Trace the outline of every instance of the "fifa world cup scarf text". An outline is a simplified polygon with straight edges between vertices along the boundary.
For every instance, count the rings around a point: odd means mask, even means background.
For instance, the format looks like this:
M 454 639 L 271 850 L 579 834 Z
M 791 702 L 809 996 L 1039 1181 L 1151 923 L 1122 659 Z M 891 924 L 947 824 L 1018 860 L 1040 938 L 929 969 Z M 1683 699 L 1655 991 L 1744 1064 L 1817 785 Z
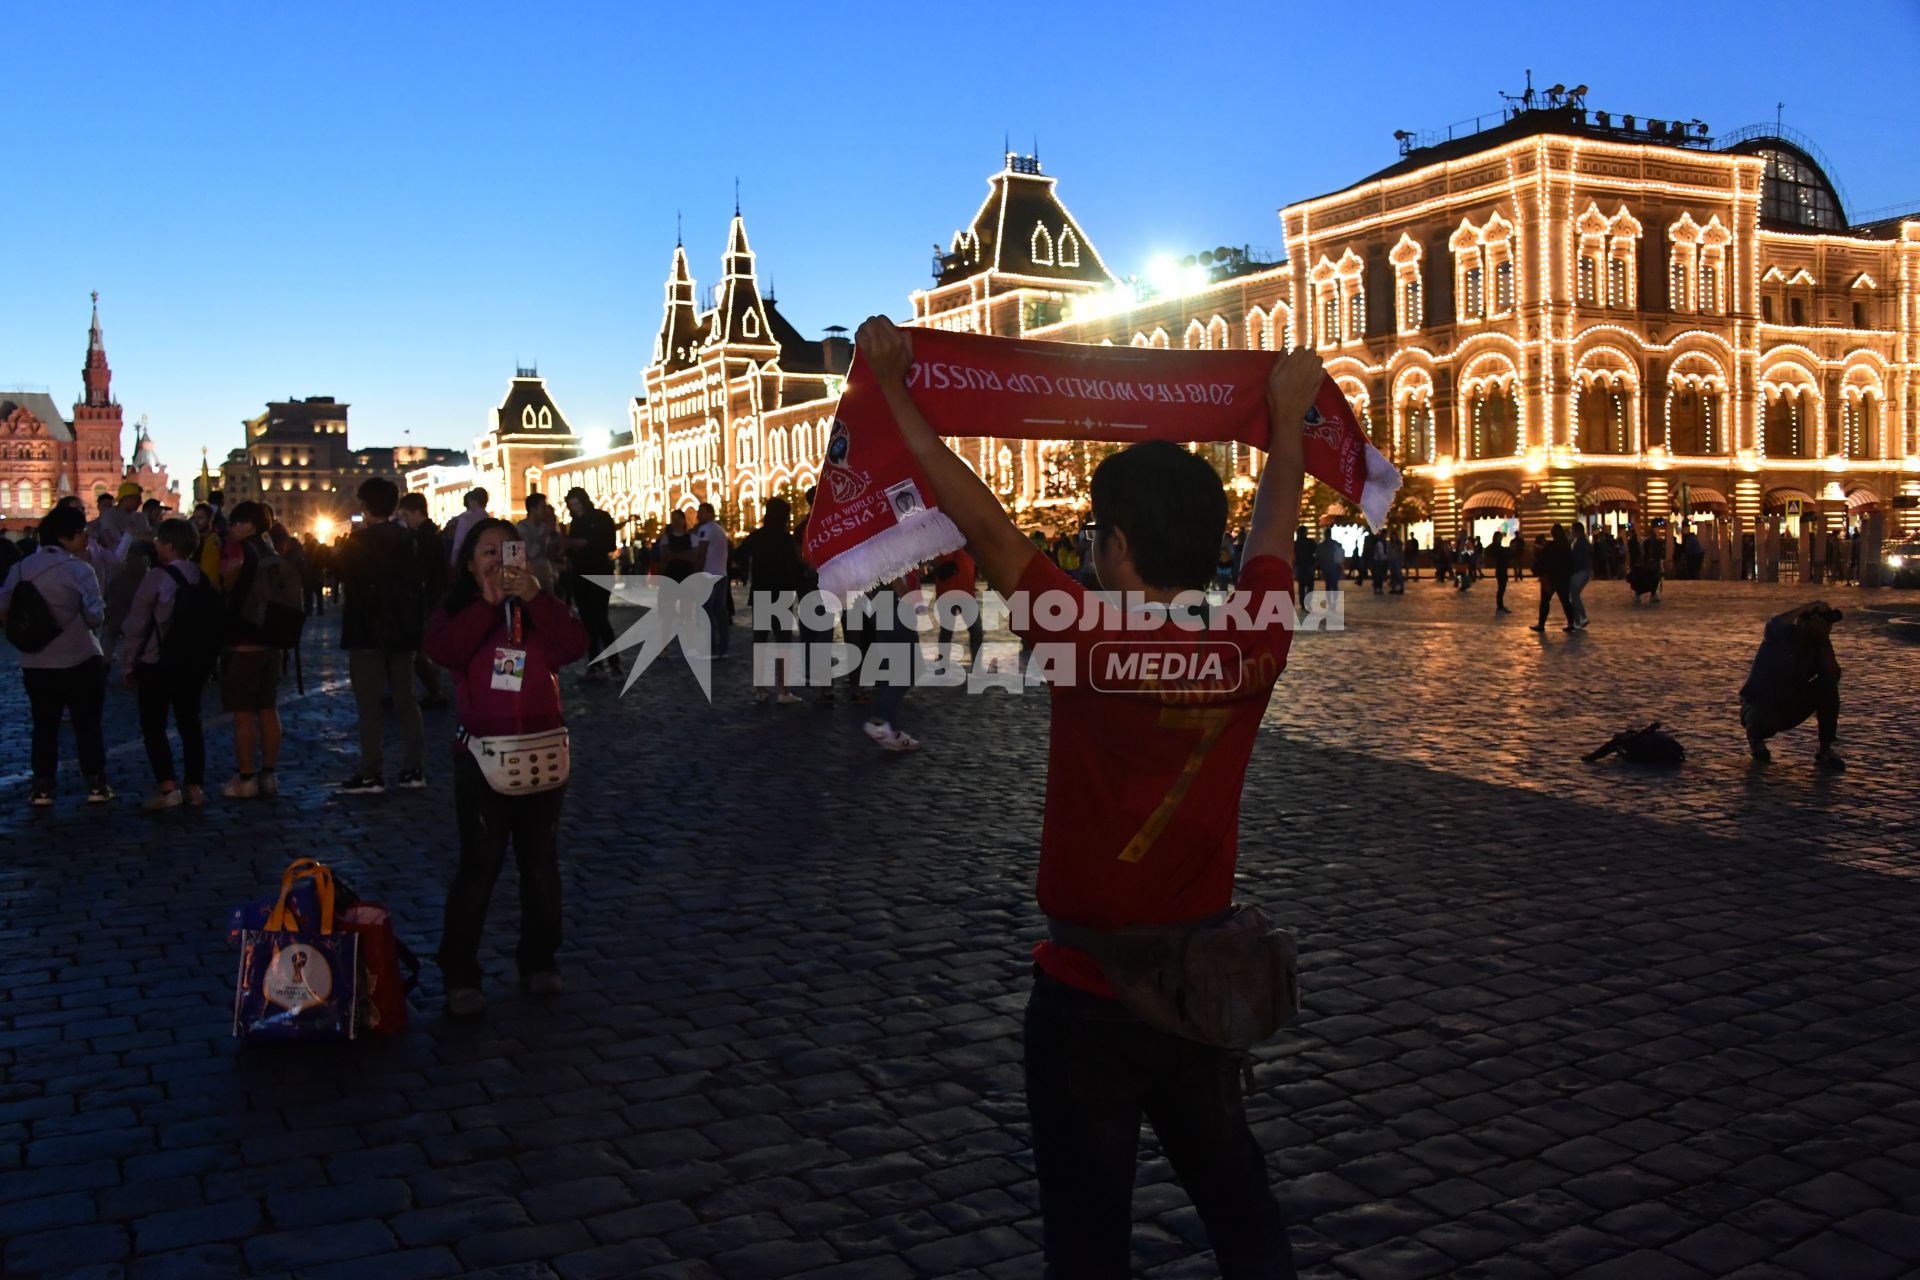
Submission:
M 1265 388 L 1276 354 L 1256 351 L 1183 351 L 1028 341 L 915 329 L 908 389 L 915 404 L 939 436 L 1135 443 L 1140 441 L 1237 442 L 1264 449 L 1270 437 Z M 963 545 L 964 540 L 915 462 L 874 380 L 856 355 L 831 433 L 803 546 L 824 591 L 842 596 L 859 592 Z M 1327 378 L 1304 424 L 1304 470 L 1353 503 L 1379 528 L 1401 480 L 1396 468 L 1368 442 L 1342 392 Z

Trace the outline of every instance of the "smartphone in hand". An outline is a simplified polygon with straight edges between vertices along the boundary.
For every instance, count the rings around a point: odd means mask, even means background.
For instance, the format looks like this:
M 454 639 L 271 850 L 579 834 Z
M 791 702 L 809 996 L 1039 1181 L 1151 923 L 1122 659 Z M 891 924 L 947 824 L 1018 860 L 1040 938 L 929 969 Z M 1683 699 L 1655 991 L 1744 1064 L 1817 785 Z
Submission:
M 502 566 L 508 568 L 525 569 L 527 565 L 526 546 L 524 541 L 510 540 L 502 543 Z

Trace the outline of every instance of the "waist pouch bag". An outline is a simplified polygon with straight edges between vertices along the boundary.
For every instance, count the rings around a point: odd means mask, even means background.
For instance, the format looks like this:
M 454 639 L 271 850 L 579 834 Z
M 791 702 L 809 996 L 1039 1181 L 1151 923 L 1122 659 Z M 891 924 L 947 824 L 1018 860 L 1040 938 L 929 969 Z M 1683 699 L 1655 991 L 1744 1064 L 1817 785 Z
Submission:
M 1049 932 L 1055 943 L 1087 952 L 1099 963 L 1104 978 L 1128 1010 L 1155 1029 L 1218 1048 L 1244 1050 L 1268 1038 L 1297 1013 L 1300 1005 L 1296 949 L 1293 938 L 1256 907 L 1235 904 L 1219 914 L 1186 924 L 1103 931 L 1048 917 Z
M 475 758 L 491 790 L 504 795 L 527 795 L 555 789 L 565 784 L 570 772 L 570 743 L 568 731 L 565 727 L 540 733 L 515 735 L 474 736 L 461 729 L 457 738 Z
M 359 934 L 334 928 L 334 890 L 330 870 L 319 864 L 304 867 L 297 861 L 283 875 L 281 894 L 263 927 L 242 929 L 232 1033 L 248 1041 L 300 1039 L 341 1040 L 354 1038 L 358 975 Z M 312 878 L 320 907 L 317 920 L 302 922 L 293 917 L 286 904 L 296 880 Z

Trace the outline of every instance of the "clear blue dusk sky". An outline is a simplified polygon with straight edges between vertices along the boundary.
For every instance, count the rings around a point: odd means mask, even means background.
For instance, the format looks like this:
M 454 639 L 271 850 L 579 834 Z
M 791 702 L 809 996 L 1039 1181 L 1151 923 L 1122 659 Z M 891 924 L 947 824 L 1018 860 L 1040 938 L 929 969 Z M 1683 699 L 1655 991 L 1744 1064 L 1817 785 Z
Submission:
M 1153 253 L 1244 243 L 1279 248 L 1278 206 L 1345 185 L 1395 159 L 1392 135 L 1494 110 L 1532 66 L 1536 84 L 1588 82 L 1590 106 L 1654 117 L 1702 117 L 1718 132 L 1784 113 L 1828 153 L 1855 211 L 1920 199 L 1920 123 L 1909 98 L 1920 25 L 1917 0 L 1658 2 L 1480 7 L 1497 25 L 1423 3 L 1107 4 L 570 4 L 44 4 L 0 4 L 0 46 L 10 51 L 0 111 L 10 197 L 0 218 L 0 387 L 43 385 L 64 405 L 78 394 L 89 290 L 98 289 L 116 388 L 131 423 L 148 413 L 165 459 L 180 477 L 241 442 L 239 422 L 269 399 L 327 393 L 350 402 L 353 442 L 468 445 L 519 360 L 536 360 L 576 427 L 620 429 L 656 330 L 678 209 L 702 287 L 716 276 L 736 179 L 762 274 L 803 333 L 907 308 L 907 291 L 927 283 L 930 252 L 974 211 L 1007 131 L 1022 150 L 1038 135 L 1044 165 L 1112 268 L 1137 274 Z

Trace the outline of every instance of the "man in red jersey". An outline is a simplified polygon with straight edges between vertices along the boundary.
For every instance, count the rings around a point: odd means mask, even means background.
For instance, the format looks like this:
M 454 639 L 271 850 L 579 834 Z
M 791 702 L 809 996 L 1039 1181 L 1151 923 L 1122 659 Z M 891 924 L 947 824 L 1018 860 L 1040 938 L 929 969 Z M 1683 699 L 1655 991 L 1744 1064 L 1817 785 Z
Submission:
M 1288 653 L 1292 613 L 1290 560 L 1303 483 L 1301 424 L 1322 380 L 1321 361 L 1305 349 L 1277 357 L 1268 384 L 1271 440 L 1232 606 L 1242 625 L 1200 632 L 1181 627 L 1174 615 L 1181 596 L 1203 590 L 1212 579 L 1228 508 L 1220 480 L 1206 460 L 1172 443 L 1144 442 L 1104 459 L 1092 477 L 1093 559 L 1101 586 L 1140 605 L 1084 624 L 1089 594 L 1020 535 L 996 497 L 933 431 L 908 396 L 911 339 L 883 316 L 862 325 L 857 341 L 915 458 L 990 584 L 1012 601 L 1017 630 L 1056 671 L 1037 899 L 1048 917 L 1097 930 L 1198 921 L 1230 906 L 1242 782 L 1261 716 Z M 1035 947 L 1036 979 L 1026 1018 L 1025 1069 L 1049 1278 L 1128 1276 L 1132 1192 L 1141 1118 L 1149 1119 L 1199 1213 L 1226 1278 L 1294 1276 L 1287 1234 L 1239 1094 L 1239 1054 L 1150 1028 L 1117 1000 L 1091 955 L 1047 940 Z

